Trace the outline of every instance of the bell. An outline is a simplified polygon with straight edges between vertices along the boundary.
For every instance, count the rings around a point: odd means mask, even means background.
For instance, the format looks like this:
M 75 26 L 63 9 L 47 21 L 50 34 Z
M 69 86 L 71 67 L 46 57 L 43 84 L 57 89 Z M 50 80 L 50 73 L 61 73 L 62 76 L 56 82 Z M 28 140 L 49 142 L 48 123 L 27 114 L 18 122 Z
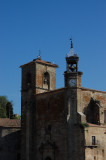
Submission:
M 70 68 L 73 73 L 74 71 L 76 68 L 76 67 L 72 65 L 72 66 L 68 68 Z

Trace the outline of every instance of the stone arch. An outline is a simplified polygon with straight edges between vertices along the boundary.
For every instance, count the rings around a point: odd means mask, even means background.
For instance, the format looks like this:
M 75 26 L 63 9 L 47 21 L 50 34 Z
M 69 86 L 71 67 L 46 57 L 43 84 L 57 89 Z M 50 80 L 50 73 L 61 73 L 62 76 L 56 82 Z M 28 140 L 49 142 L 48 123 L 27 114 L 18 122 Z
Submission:
M 84 114 L 86 115 L 86 119 L 88 123 L 96 124 L 99 125 L 100 123 L 100 102 L 92 98 L 91 98 L 90 102 L 86 108 L 84 108 Z
M 50 76 L 49 71 L 48 73 L 47 71 L 43 73 L 43 86 L 44 88 L 49 90 L 50 88 Z
M 53 160 L 49 157 L 48 157 L 46 158 L 44 159 L 46 160 Z

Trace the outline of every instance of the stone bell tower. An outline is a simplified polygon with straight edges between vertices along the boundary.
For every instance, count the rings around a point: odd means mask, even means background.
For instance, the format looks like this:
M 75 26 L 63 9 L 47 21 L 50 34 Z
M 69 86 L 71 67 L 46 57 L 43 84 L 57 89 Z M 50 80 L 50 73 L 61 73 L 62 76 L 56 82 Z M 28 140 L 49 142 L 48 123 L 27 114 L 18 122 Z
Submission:
M 76 116 L 76 112 L 81 112 L 82 110 L 80 104 L 80 97 L 81 81 L 81 76 L 83 73 L 79 71 L 78 70 L 78 64 L 79 58 L 78 56 L 74 51 L 72 39 L 70 39 L 71 41 L 71 47 L 69 52 L 66 57 L 66 71 L 64 73 L 65 81 L 65 85 L 68 95 L 69 99 L 71 100 L 70 103 L 74 104 L 75 102 L 75 107 L 73 107 L 73 112 L 71 109 L 72 113 L 70 113 L 74 116 Z M 77 117 L 74 117 L 74 119 L 71 115 L 70 119 L 71 117 L 71 122 L 76 123 L 77 123 Z
M 66 97 L 65 99 L 67 111 L 67 128 L 68 140 L 67 138 L 68 144 L 68 160 L 72 159 L 73 160 L 78 160 L 76 159 L 83 160 L 82 155 L 84 155 L 83 151 L 84 151 L 80 146 L 83 139 L 82 133 L 79 126 L 80 121 L 79 120 L 80 115 L 79 114 L 81 111 L 81 104 L 80 100 L 81 92 L 81 78 L 82 72 L 79 72 L 78 69 L 78 63 L 79 59 L 78 55 L 74 52 L 72 39 L 70 39 L 71 41 L 71 47 L 69 52 L 66 57 L 66 71 L 64 72 L 65 82 L 66 94 L 65 92 Z
M 36 158 L 36 149 L 35 149 L 37 144 L 36 143 L 36 96 L 37 94 L 46 92 L 57 89 L 56 88 L 56 68 L 59 67 L 55 64 L 50 63 L 52 62 L 43 61 L 39 55 L 38 58 L 32 61 L 21 66 L 20 66 L 22 70 L 21 97 L 21 129 L 22 127 L 21 136 L 21 143 L 22 141 L 21 148 L 21 160 L 35 160 Z
M 74 52 L 72 39 L 70 39 L 71 41 L 71 47 L 69 52 L 66 57 L 66 64 L 67 68 L 66 66 L 65 79 L 65 87 L 70 87 L 68 88 L 73 87 L 81 87 L 81 76 L 83 73 L 78 71 L 78 63 L 79 59 L 78 55 Z

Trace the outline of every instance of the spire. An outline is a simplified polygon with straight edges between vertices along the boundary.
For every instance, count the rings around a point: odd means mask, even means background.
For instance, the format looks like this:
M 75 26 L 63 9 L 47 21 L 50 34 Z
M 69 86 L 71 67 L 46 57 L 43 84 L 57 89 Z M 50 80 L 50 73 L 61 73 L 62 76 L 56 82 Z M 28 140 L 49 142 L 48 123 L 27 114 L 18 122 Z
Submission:
M 73 45 L 72 38 L 70 38 L 71 42 L 71 47 L 69 52 L 66 57 L 67 67 L 67 71 L 76 72 L 78 72 L 78 65 L 79 57 L 78 56 L 74 51 Z
M 71 42 L 71 48 L 73 48 L 73 45 L 72 38 L 70 38 Z
M 72 39 L 73 38 L 70 38 L 71 42 L 71 47 L 69 53 L 68 52 L 67 57 L 76 56 L 78 55 L 74 52 L 73 44 Z

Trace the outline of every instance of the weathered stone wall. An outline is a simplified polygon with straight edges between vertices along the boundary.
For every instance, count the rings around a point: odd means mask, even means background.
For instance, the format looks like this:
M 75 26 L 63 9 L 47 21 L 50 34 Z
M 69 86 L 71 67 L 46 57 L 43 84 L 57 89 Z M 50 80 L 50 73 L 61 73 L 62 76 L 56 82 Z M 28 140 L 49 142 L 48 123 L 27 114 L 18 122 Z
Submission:
M 91 124 L 93 125 L 90 124 L 90 126 L 85 128 L 85 160 L 105 160 L 106 158 L 106 127 L 104 126 L 99 126 L 95 125 Z M 92 136 L 95 136 L 95 144 L 92 144 Z
M 20 160 L 21 156 L 20 158 L 21 154 L 20 156 L 20 143 L 21 145 L 20 140 L 20 128 L 16 128 L 12 127 L 11 128 L 5 127 L 0 127 L 0 160 Z
M 84 141 L 85 141 L 83 128 L 81 128 L 78 124 L 76 125 L 72 125 L 72 123 L 68 129 L 68 160 L 78 160 L 76 159 L 81 160 L 85 160 L 85 156 Z
M 22 89 L 21 87 L 22 91 L 26 91 L 30 88 L 33 88 L 31 89 L 35 90 L 36 80 L 35 82 L 36 77 L 34 76 L 36 76 L 35 71 L 35 63 L 31 63 L 30 65 L 27 65 L 22 68 L 22 83 L 21 81 Z M 31 82 L 29 86 L 27 83 L 27 77 L 28 79 L 27 74 L 30 74 L 31 76 Z
M 37 63 L 36 64 L 36 93 L 39 94 L 37 93 L 42 93 L 48 91 L 48 90 L 44 84 L 43 83 L 43 74 L 46 72 L 48 72 L 50 76 L 50 86 L 49 90 L 55 90 L 56 88 L 56 67 L 55 67 L 44 65 Z
M 94 159 L 98 157 L 100 160 L 104 160 L 106 159 L 102 159 L 106 156 L 105 142 L 106 140 L 105 133 L 105 127 L 103 124 L 104 120 L 104 116 L 103 112 L 105 107 L 105 99 L 106 93 L 104 92 L 95 91 L 91 90 L 86 90 L 78 88 L 76 92 L 76 90 L 71 90 L 67 92 L 67 89 L 56 90 L 51 92 L 40 94 L 36 96 L 36 113 L 37 121 L 36 119 L 37 129 L 37 158 L 38 160 L 42 158 L 45 159 L 46 157 L 50 157 L 53 159 L 55 156 L 55 159 L 60 159 L 64 160 L 69 159 L 76 160 L 79 156 L 79 159 L 90 160 L 89 158 L 90 156 Z M 93 136 L 96 136 L 94 127 L 87 127 L 85 133 L 83 126 L 80 126 L 80 123 L 82 123 L 81 119 L 77 119 L 81 116 L 85 115 L 82 113 L 84 108 L 90 103 L 91 98 L 93 98 L 99 101 L 100 101 L 100 107 L 101 119 L 100 117 L 101 126 L 97 124 L 99 138 L 98 139 L 102 145 L 97 146 L 92 149 L 86 146 L 86 143 L 91 143 L 91 139 L 89 139 Z M 102 125 L 104 127 L 103 131 L 101 130 Z M 73 100 L 77 102 L 73 103 Z M 102 100 L 99 98 L 102 97 Z M 61 151 L 64 150 L 64 153 Z M 49 127 L 51 128 L 49 131 Z M 53 154 L 55 151 L 55 155 Z M 68 152 L 70 153 L 68 156 Z M 98 152 L 98 156 L 96 155 Z M 70 103 L 67 102 L 69 101 Z M 86 131 L 89 130 L 88 132 Z
M 91 89 L 81 88 L 81 74 L 83 73 L 76 74 L 77 82 L 77 86 L 67 88 L 55 90 L 56 88 L 56 66 L 51 64 L 47 62 L 43 62 L 42 60 L 35 60 L 28 64 L 22 66 L 22 93 L 21 100 L 22 106 L 21 104 L 22 114 L 22 133 L 21 131 L 22 141 L 21 145 L 22 149 L 22 155 L 21 160 L 44 160 L 47 158 L 53 160 L 78 160 L 76 159 L 83 160 L 98 160 L 105 160 L 106 154 L 106 148 L 104 143 L 106 140 L 105 132 L 105 128 L 104 121 L 106 124 L 106 116 L 104 119 L 104 115 L 106 115 L 106 92 L 96 91 Z M 96 120 L 94 123 L 98 123 L 97 128 L 96 126 L 97 134 L 95 131 L 95 127 L 89 127 L 84 130 L 81 123 L 84 122 L 89 121 L 93 122 L 92 117 L 94 116 Z M 49 90 L 43 82 L 43 76 L 45 72 L 49 73 L 50 77 Z M 93 136 L 97 137 L 98 141 L 100 141 L 100 145 L 96 146 L 86 146 L 91 144 L 91 137 Z M 27 73 L 31 73 L 31 84 L 27 83 L 26 77 Z M 92 113 L 92 108 L 88 108 L 91 106 L 92 99 L 95 105 L 94 115 Z M 65 81 L 66 85 L 69 82 L 68 76 Z M 73 79 L 75 76 L 73 73 Z M 86 114 L 84 113 L 86 109 Z M 98 119 L 97 115 L 100 117 Z
M 101 105 L 100 110 L 100 124 L 104 124 L 104 120 L 105 122 L 104 117 L 104 110 L 106 110 L 106 92 L 99 91 L 87 89 L 82 88 L 81 95 L 81 99 L 82 113 L 84 110 L 84 108 L 88 107 L 89 103 L 90 103 L 91 99 L 92 98 L 96 100 L 100 101 L 100 107 Z
M 106 156 L 106 131 L 105 118 L 106 102 L 106 92 L 98 91 L 90 89 L 82 88 L 81 96 L 81 100 L 82 112 L 84 112 L 84 109 L 88 107 L 90 104 L 92 98 L 98 102 L 101 102 L 97 104 L 100 104 L 99 108 L 100 124 L 98 125 L 93 124 L 89 124 L 89 127 L 85 128 L 85 160 L 92 160 L 90 159 L 99 160 L 105 160 Z M 92 145 L 92 136 L 95 136 L 96 140 L 96 145 Z M 89 116 L 93 116 L 91 115 L 89 114 Z M 94 107 L 93 105 L 92 107 Z M 92 111 L 93 113 L 93 110 Z M 96 111 L 95 112 L 96 114 Z
M 78 111 L 81 110 L 77 108 L 80 108 L 80 94 L 79 96 L 80 90 L 78 88 L 75 87 L 71 88 L 66 88 L 65 91 L 65 107 L 67 111 L 68 109 L 67 120 L 67 140 L 68 152 L 67 157 L 68 155 L 68 160 L 75 160 L 79 159 L 80 160 L 84 160 L 85 151 L 84 148 L 84 140 L 85 140 L 84 136 L 84 132 L 83 128 L 80 127 L 81 119 L 79 118 L 80 116 L 78 113 Z
M 37 118 L 36 122 L 37 126 L 37 160 L 41 160 L 39 159 L 45 160 L 45 158 L 49 157 L 54 160 L 66 160 L 67 158 L 67 115 L 65 111 L 64 98 L 64 94 L 63 90 L 58 90 L 55 92 L 51 92 L 36 96 L 36 108 Z
M 30 89 L 26 92 L 22 92 L 21 101 L 22 99 L 22 104 L 21 108 L 22 110 L 22 114 L 21 127 L 22 125 L 21 134 L 21 159 L 24 160 L 29 160 L 34 158 L 33 153 L 34 155 L 34 137 L 36 137 L 35 125 L 34 121 L 36 117 L 36 113 L 35 109 L 36 109 L 35 103 L 35 99 L 33 97 L 33 91 L 34 90 Z
M 36 159 L 36 137 L 36 100 L 35 95 L 39 93 L 47 92 L 48 90 L 52 90 L 56 89 L 56 69 L 57 65 L 51 64 L 50 62 L 46 62 L 39 59 L 36 59 L 31 62 L 21 66 L 22 70 L 22 82 L 21 101 L 21 118 L 22 116 L 21 123 L 22 130 L 21 133 L 21 159 L 24 160 L 29 160 Z M 45 72 L 48 72 L 50 76 L 50 88 L 48 89 L 46 88 L 44 83 L 43 82 L 43 76 Z

